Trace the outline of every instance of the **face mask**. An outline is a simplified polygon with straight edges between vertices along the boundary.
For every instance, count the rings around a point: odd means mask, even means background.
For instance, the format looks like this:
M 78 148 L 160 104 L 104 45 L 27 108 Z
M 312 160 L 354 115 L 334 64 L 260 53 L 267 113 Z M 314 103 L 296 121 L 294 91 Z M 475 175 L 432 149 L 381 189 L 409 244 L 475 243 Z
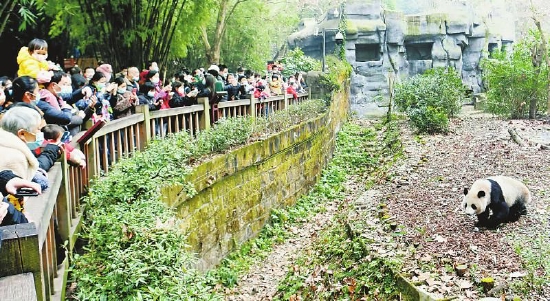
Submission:
M 139 77 L 134 77 L 133 80 L 135 82 L 139 81 Z
M 38 94 L 32 94 L 34 95 L 34 99 L 30 100 L 31 104 L 35 105 L 36 106 L 40 99 L 40 95 Z
M 61 93 L 69 94 L 73 92 L 72 86 L 61 86 Z
M 123 94 L 128 90 L 124 89 L 117 89 L 117 93 L 122 94 Z
M 57 84 L 53 90 L 55 93 L 56 94 L 62 93 L 61 92 L 62 90 L 60 86 L 58 85 Z
M 159 70 L 159 68 L 158 67 L 154 67 L 149 70 L 154 71 L 158 72 Z
M 34 53 L 33 52 L 32 57 L 41 62 L 46 60 L 48 56 L 47 54 L 40 54 Z
M 40 147 L 43 144 L 44 140 L 44 136 L 42 132 L 41 132 L 34 134 L 36 140 L 32 142 L 27 142 L 27 145 L 28 147 L 31 151 L 36 149 Z
M 159 83 L 159 79 L 155 78 L 151 78 L 151 82 L 155 84 L 158 84 Z
M 97 86 L 98 90 L 103 90 L 101 89 L 105 88 L 105 83 L 98 83 L 100 82 L 96 83 L 96 88 Z
M 154 91 L 150 91 L 146 94 L 150 97 L 154 97 L 155 93 Z

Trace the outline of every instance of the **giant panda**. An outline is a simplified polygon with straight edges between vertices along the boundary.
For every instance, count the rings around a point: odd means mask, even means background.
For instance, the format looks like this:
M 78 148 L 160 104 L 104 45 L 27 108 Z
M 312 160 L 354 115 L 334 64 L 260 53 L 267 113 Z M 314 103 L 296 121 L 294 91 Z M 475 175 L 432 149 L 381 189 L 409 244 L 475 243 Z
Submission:
M 500 223 L 517 221 L 521 215 L 525 215 L 527 212 L 525 204 L 531 202 L 531 194 L 528 188 L 521 182 L 515 179 L 505 176 L 495 176 L 484 179 L 479 179 L 474 182 L 469 190 L 465 187 L 464 192 L 464 198 L 462 203 L 462 207 L 467 214 L 477 214 L 478 222 L 474 225 L 477 227 L 496 228 Z

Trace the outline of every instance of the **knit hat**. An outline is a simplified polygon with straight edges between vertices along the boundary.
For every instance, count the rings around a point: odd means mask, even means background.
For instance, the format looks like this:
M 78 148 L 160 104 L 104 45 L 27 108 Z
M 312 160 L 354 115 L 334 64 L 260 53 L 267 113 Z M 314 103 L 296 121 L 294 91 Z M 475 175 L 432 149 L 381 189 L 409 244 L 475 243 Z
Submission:
M 96 68 L 96 72 L 101 72 L 105 74 L 112 74 L 113 72 L 113 70 L 110 64 L 102 64 Z

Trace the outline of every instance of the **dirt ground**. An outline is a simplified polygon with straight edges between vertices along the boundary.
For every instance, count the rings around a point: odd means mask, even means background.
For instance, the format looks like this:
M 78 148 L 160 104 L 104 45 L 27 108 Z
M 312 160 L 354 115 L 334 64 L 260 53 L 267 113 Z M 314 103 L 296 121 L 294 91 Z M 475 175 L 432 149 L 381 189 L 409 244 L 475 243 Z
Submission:
M 387 204 L 390 216 L 398 223 L 402 241 L 415 247 L 414 252 L 410 252 L 403 271 L 413 281 L 436 297 L 456 297 L 455 300 L 477 300 L 487 295 L 479 290 L 479 280 L 484 277 L 493 277 L 497 288 L 488 295 L 510 297 L 515 293 L 511 287 L 513 280 L 525 277 L 526 272 L 510 241 L 514 241 L 524 248 L 532 247 L 532 239 L 540 235 L 548 243 L 550 230 L 548 223 L 550 196 L 550 150 L 543 145 L 550 145 L 550 124 L 541 120 L 530 121 L 526 120 L 514 121 L 503 120 L 474 110 L 471 106 L 465 106 L 460 116 L 452 121 L 450 133 L 446 135 L 424 136 L 419 137 L 413 134 L 408 126 L 402 125 L 402 136 L 405 158 L 394 167 L 388 181 L 375 187 Z M 470 186 L 476 179 L 493 175 L 508 175 L 522 180 L 533 193 L 533 201 L 528 206 L 529 213 L 517 222 L 504 225 L 495 231 L 474 228 L 474 218 L 463 214 L 460 205 L 463 189 Z M 226 294 L 226 300 L 270 300 L 276 291 L 277 285 L 290 267 L 300 251 L 314 242 L 315 233 L 333 216 L 336 209 L 334 205 L 326 212 L 316 216 L 313 222 L 294 230 L 295 238 L 277 246 L 267 259 L 250 269 L 250 273 L 241 278 L 237 287 Z M 550 300 L 550 289 L 547 285 L 543 291 L 532 293 L 526 300 Z M 515 129 L 527 146 L 520 146 L 511 139 L 509 129 Z M 458 276 L 452 267 L 458 264 L 465 264 L 468 268 L 465 276 Z

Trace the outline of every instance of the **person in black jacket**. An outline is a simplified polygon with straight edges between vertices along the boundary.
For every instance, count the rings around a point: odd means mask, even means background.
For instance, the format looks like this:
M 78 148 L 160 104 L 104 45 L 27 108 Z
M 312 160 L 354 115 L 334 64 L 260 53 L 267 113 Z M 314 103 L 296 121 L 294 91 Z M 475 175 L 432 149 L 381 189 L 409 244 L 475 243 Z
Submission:
M 0 192 L 3 197 L 9 194 L 15 195 L 19 188 L 30 188 L 36 191 L 40 194 L 41 192 L 41 188 L 39 184 L 23 179 L 16 175 L 10 170 L 2 170 L 0 173 Z M 6 198 L 4 198 L 0 203 L 0 226 L 24 223 L 28 222 L 24 214 L 16 209 Z
M 155 95 L 156 89 L 155 85 L 151 82 L 145 82 L 144 84 L 140 86 L 142 95 L 138 96 L 140 106 L 141 105 L 148 105 L 150 111 L 160 110 L 161 105 L 162 98 L 157 99 L 155 99 Z

